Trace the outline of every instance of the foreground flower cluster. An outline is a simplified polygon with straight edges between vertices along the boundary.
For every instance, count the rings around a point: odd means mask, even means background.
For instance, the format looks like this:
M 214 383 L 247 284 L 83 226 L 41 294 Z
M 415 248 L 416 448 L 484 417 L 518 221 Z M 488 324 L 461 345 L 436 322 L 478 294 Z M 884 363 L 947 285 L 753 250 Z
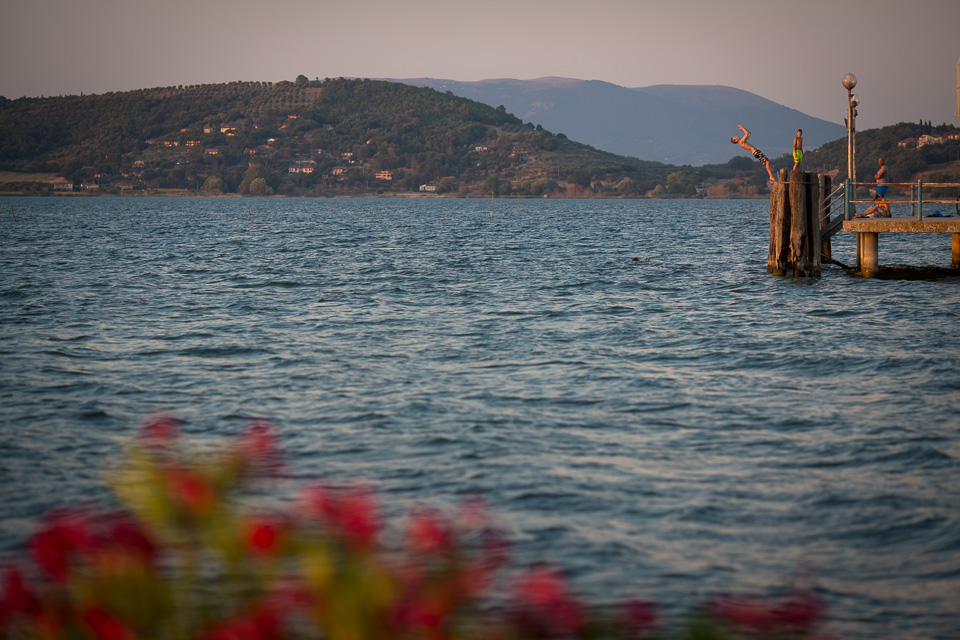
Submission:
M 364 488 L 311 486 L 283 510 L 250 507 L 257 482 L 276 473 L 281 464 L 274 429 L 264 421 L 251 424 L 240 438 L 212 454 L 201 455 L 187 447 L 173 418 L 159 417 L 148 422 L 121 465 L 110 474 L 111 487 L 124 507 L 116 512 L 90 509 L 53 512 L 30 540 L 23 562 L 5 568 L 0 586 L 0 638 L 123 640 L 270 640 L 312 638 L 328 640 L 518 640 L 530 638 L 626 639 L 683 638 L 694 640 L 745 638 L 815 638 L 823 611 L 813 595 L 802 592 L 777 601 L 740 597 L 718 597 L 695 610 L 674 629 L 667 629 L 653 603 L 633 600 L 615 610 L 590 608 L 571 594 L 560 573 L 549 567 L 534 567 L 506 581 L 507 544 L 480 500 L 467 501 L 451 515 L 423 506 L 410 513 L 391 545 L 373 494 Z

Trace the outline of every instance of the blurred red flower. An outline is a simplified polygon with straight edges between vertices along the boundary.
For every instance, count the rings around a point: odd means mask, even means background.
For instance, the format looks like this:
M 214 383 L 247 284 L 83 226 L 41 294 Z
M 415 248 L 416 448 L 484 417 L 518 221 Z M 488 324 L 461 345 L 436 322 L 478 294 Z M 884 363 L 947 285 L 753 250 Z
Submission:
M 77 511 L 57 511 L 50 516 L 45 527 L 34 534 L 30 541 L 30 547 L 33 557 L 39 568 L 55 581 L 64 581 L 71 572 L 70 561 L 72 556 L 80 552 L 89 552 L 93 548 L 94 538 L 89 519 L 87 515 Z
M 276 555 L 280 548 L 285 528 L 283 523 L 266 516 L 256 516 L 247 520 L 244 526 L 246 535 L 245 539 L 247 550 L 258 556 L 269 556 Z
M 820 622 L 823 614 L 823 605 L 813 594 L 805 593 L 788 598 L 773 609 L 772 614 L 773 618 L 778 625 L 788 627 L 794 630 L 807 631 Z
M 105 518 L 106 536 L 104 543 L 108 547 L 121 550 L 136 557 L 145 564 L 152 566 L 157 558 L 158 552 L 156 545 L 136 520 L 126 515 L 116 514 Z
M 179 433 L 179 420 L 166 414 L 162 414 L 148 419 L 144 424 L 141 431 L 141 438 L 148 447 L 163 447 L 168 446 L 177 440 Z
M 724 596 L 714 600 L 708 607 L 709 613 L 715 619 L 742 628 L 757 632 L 761 632 L 770 628 L 773 622 L 773 616 L 767 604 L 758 598 L 745 596 Z
M 203 636 L 203 640 L 277 640 L 281 639 L 282 617 L 278 611 L 267 605 L 259 605 L 251 613 L 239 616 L 221 623 L 211 629 Z
M 306 489 L 302 499 L 307 516 L 318 519 L 327 527 L 330 533 L 353 548 L 362 551 L 371 549 L 375 545 L 380 526 L 377 503 L 371 491 L 364 488 L 352 488 L 336 490 L 317 486 Z
M 454 543 L 454 536 L 449 524 L 442 520 L 440 513 L 436 510 L 421 506 L 414 511 L 408 524 L 407 537 L 408 544 L 413 553 L 426 555 L 441 554 L 449 550 Z
M 382 526 L 378 503 L 370 489 L 311 487 L 303 492 L 297 514 L 248 511 L 241 491 L 279 463 L 276 434 L 270 422 L 254 421 L 223 456 L 208 456 L 201 464 L 184 446 L 174 448 L 179 423 L 162 415 L 143 425 L 143 441 L 113 485 L 131 511 L 117 514 L 90 510 L 57 511 L 47 518 L 28 543 L 32 566 L 6 568 L 0 583 L 0 637 L 81 638 L 88 640 L 131 640 L 139 634 L 175 635 L 203 640 L 279 640 L 295 628 L 297 636 L 345 640 L 451 640 L 472 637 L 494 640 L 547 639 L 639 640 L 660 637 L 656 605 L 642 601 L 627 602 L 612 616 L 587 608 L 571 594 L 560 572 L 541 565 L 523 575 L 501 601 L 506 607 L 486 608 L 480 597 L 496 582 L 495 570 L 507 561 L 508 544 L 504 531 L 494 526 L 484 500 L 465 500 L 453 515 L 422 505 L 411 512 L 399 548 L 378 548 Z M 711 601 L 699 620 L 706 637 L 813 637 L 823 617 L 823 605 L 810 593 L 795 593 L 777 602 L 731 595 Z M 181 597 L 176 590 L 186 588 L 192 597 Z M 26 579 L 36 578 L 36 591 Z M 258 558 L 256 566 L 243 561 Z
M 562 576 L 555 570 L 548 568 L 538 568 L 518 580 L 514 590 L 515 617 L 519 627 L 532 637 L 539 638 L 549 638 L 564 637 L 575 634 L 581 629 L 585 622 L 585 613 L 580 603 L 573 599 L 568 592 Z
M 628 630 L 636 632 L 643 632 L 650 631 L 656 626 L 657 620 L 657 608 L 655 604 L 647 601 L 633 600 L 623 605 L 620 615 L 621 621 Z
M 10 566 L 5 571 L 3 579 L 2 593 L 0 593 L 0 629 L 8 618 L 18 615 L 36 616 L 40 611 L 40 603 L 37 597 L 27 585 L 21 569 L 16 566 Z
M 97 640 L 131 640 L 136 637 L 132 630 L 124 624 L 120 620 L 101 608 L 93 607 L 85 611 L 83 615 L 83 621 Z
M 215 502 L 216 495 L 211 482 L 193 470 L 180 467 L 169 467 L 164 470 L 164 479 L 171 498 L 177 506 L 192 516 L 203 516 L 210 512 Z
M 257 420 L 250 423 L 241 435 L 238 447 L 238 454 L 242 468 L 255 474 L 265 476 L 274 475 L 282 465 L 282 459 L 277 443 L 277 436 L 275 428 L 271 422 L 264 420 Z
M 482 541 L 483 561 L 491 570 L 505 565 L 509 558 L 510 554 L 510 542 L 505 532 L 500 529 L 492 528 L 488 528 L 483 531 Z

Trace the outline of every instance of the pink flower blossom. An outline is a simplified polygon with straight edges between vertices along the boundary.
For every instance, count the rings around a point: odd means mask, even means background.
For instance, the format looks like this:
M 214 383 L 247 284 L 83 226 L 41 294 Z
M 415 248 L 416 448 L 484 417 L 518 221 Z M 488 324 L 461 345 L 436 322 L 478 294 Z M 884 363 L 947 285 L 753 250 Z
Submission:
M 93 548 L 94 540 L 88 515 L 78 512 L 62 511 L 54 513 L 49 519 L 47 526 L 36 533 L 30 541 L 30 547 L 33 557 L 39 568 L 54 580 L 60 582 L 66 580 L 71 571 L 71 557 L 81 552 L 88 552 Z
M 363 488 L 354 488 L 342 490 L 334 490 L 321 487 L 311 487 L 304 492 L 303 499 L 304 508 L 308 516 L 319 519 L 327 528 L 331 534 L 358 550 L 363 551 L 369 550 L 375 545 L 380 526 L 377 504 L 371 492 Z
M 755 632 L 761 632 L 770 628 L 773 622 L 773 616 L 767 604 L 758 598 L 745 596 L 724 596 L 711 603 L 709 610 L 712 617 L 716 620 Z
M 267 605 L 260 605 L 251 613 L 239 616 L 221 623 L 212 628 L 203 636 L 203 640 L 277 640 L 281 639 L 282 619 L 279 611 Z
M 478 530 L 489 528 L 491 523 L 491 518 L 489 506 L 486 500 L 480 496 L 471 496 L 460 503 L 458 507 L 458 514 L 457 521 L 463 529 L 472 530 Z
M 94 607 L 85 611 L 83 615 L 83 621 L 97 640 L 133 640 L 135 636 L 131 629 L 120 620 L 101 608 Z
M 443 625 L 447 617 L 447 613 L 442 603 L 438 602 L 436 598 L 430 599 L 421 598 L 406 600 L 399 604 L 393 614 L 394 624 L 404 631 L 408 632 L 415 629 L 425 630 L 437 630 Z
M 240 438 L 239 443 L 232 454 L 244 472 L 257 476 L 271 476 L 276 474 L 282 466 L 282 459 L 277 443 L 277 436 L 275 428 L 268 420 L 258 420 L 250 423 L 246 428 Z
M 148 419 L 144 424 L 141 431 L 141 436 L 145 444 L 149 447 L 164 447 L 169 446 L 175 442 L 179 435 L 179 420 L 169 415 L 161 414 Z
M 509 558 L 510 554 L 510 544 L 507 536 L 503 530 L 492 528 L 488 528 L 483 531 L 482 542 L 483 562 L 491 569 L 495 569 L 505 565 Z
M 245 542 L 248 551 L 257 556 L 275 556 L 279 551 L 284 534 L 284 526 L 280 522 L 265 516 L 250 518 L 245 524 Z
M 558 572 L 548 568 L 541 568 L 533 571 L 520 579 L 515 587 L 516 619 L 519 626 L 532 637 L 543 638 L 553 638 L 569 636 L 577 633 L 585 623 L 585 614 L 582 607 L 568 592 L 562 577 Z
M 307 517 L 317 519 L 325 523 L 333 522 L 338 516 L 339 512 L 339 502 L 334 491 L 326 487 L 318 485 L 314 485 L 304 489 L 301 495 L 301 502 L 303 510 Z
M 414 512 L 408 526 L 407 536 L 408 544 L 413 553 L 427 555 L 440 554 L 449 550 L 453 544 L 454 540 L 452 532 L 448 524 L 442 520 L 438 511 L 424 507 L 420 507 Z
M 271 422 L 263 420 L 259 420 L 250 423 L 244 431 L 241 440 L 242 445 L 245 451 L 253 458 L 263 458 L 272 455 L 276 452 L 276 442 L 277 438 L 275 429 Z
M 636 632 L 645 632 L 653 630 L 657 622 L 657 608 L 654 603 L 646 601 L 632 600 L 623 605 L 620 616 L 622 622 L 628 630 Z
M 823 604 L 812 594 L 806 593 L 797 595 L 787 599 L 774 608 L 772 612 L 772 616 L 776 624 L 796 630 L 807 631 L 811 629 L 821 620 L 823 612 Z
M 486 563 L 481 562 L 468 565 L 462 569 L 456 586 L 465 597 L 475 597 L 488 588 L 492 581 L 492 572 L 490 567 Z
M 40 603 L 36 596 L 27 585 L 20 567 L 11 566 L 6 569 L 3 579 L 3 589 L 0 593 L 0 629 L 2 629 L 6 620 L 15 615 L 36 616 L 40 611 Z
M 209 481 L 193 470 L 178 467 L 165 468 L 164 479 L 171 497 L 177 506 L 192 516 L 204 516 L 213 508 L 216 497 L 214 488 Z
M 555 570 L 548 568 L 540 568 L 534 570 L 519 580 L 515 588 L 515 594 L 519 603 L 536 606 L 548 605 L 565 600 L 568 596 L 563 577 Z
M 105 544 L 112 548 L 121 550 L 137 558 L 145 565 L 153 566 L 158 554 L 156 545 L 139 524 L 131 517 L 120 515 L 115 515 L 106 519 L 105 525 L 107 530 Z
M 372 493 L 365 489 L 353 489 L 346 492 L 342 497 L 341 528 L 348 542 L 353 546 L 361 550 L 368 550 L 375 545 L 380 526 L 377 503 Z

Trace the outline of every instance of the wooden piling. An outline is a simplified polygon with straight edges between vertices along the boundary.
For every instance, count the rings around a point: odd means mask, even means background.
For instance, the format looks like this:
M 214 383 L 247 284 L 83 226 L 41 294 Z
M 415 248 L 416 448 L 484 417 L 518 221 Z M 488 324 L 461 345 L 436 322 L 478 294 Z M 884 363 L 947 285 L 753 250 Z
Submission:
M 787 197 L 786 180 L 787 171 L 784 169 L 779 172 L 779 181 L 772 186 L 770 204 L 770 238 L 767 269 L 768 273 L 781 276 L 786 274 L 786 270 L 789 254 L 789 201 Z
M 807 257 L 806 270 L 811 277 L 821 277 L 821 244 L 820 217 L 819 213 L 821 197 L 819 176 L 813 173 L 806 173 L 804 179 L 807 207 L 805 211 L 807 235 Z
M 817 175 L 798 171 L 791 172 L 789 182 L 784 168 L 779 173 L 779 182 L 772 187 L 770 206 L 770 243 L 767 268 L 768 273 L 776 275 L 810 276 L 819 277 L 821 272 L 819 214 L 820 189 Z
M 806 190 L 803 183 L 804 172 L 792 170 L 788 190 L 790 221 L 790 232 L 788 274 L 792 270 L 794 276 L 804 277 L 808 262 L 808 231 L 806 216 L 807 207 Z

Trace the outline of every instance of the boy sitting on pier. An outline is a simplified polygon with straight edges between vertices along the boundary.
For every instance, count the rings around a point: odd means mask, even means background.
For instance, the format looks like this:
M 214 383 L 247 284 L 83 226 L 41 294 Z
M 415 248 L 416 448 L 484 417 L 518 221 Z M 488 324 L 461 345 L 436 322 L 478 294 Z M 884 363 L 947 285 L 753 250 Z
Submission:
M 772 172 L 769 160 L 764 154 L 747 141 L 751 134 L 744 126 L 738 124 L 738 128 L 745 134 L 739 138 L 735 136 L 731 138 L 731 142 L 740 146 L 744 149 L 752 153 L 756 159 L 763 163 L 768 173 L 769 177 L 772 182 L 777 182 Z
M 871 218 L 884 217 L 891 217 L 890 206 L 880 194 L 875 194 L 873 198 L 874 204 L 862 213 L 854 214 L 854 217 L 867 217 Z

